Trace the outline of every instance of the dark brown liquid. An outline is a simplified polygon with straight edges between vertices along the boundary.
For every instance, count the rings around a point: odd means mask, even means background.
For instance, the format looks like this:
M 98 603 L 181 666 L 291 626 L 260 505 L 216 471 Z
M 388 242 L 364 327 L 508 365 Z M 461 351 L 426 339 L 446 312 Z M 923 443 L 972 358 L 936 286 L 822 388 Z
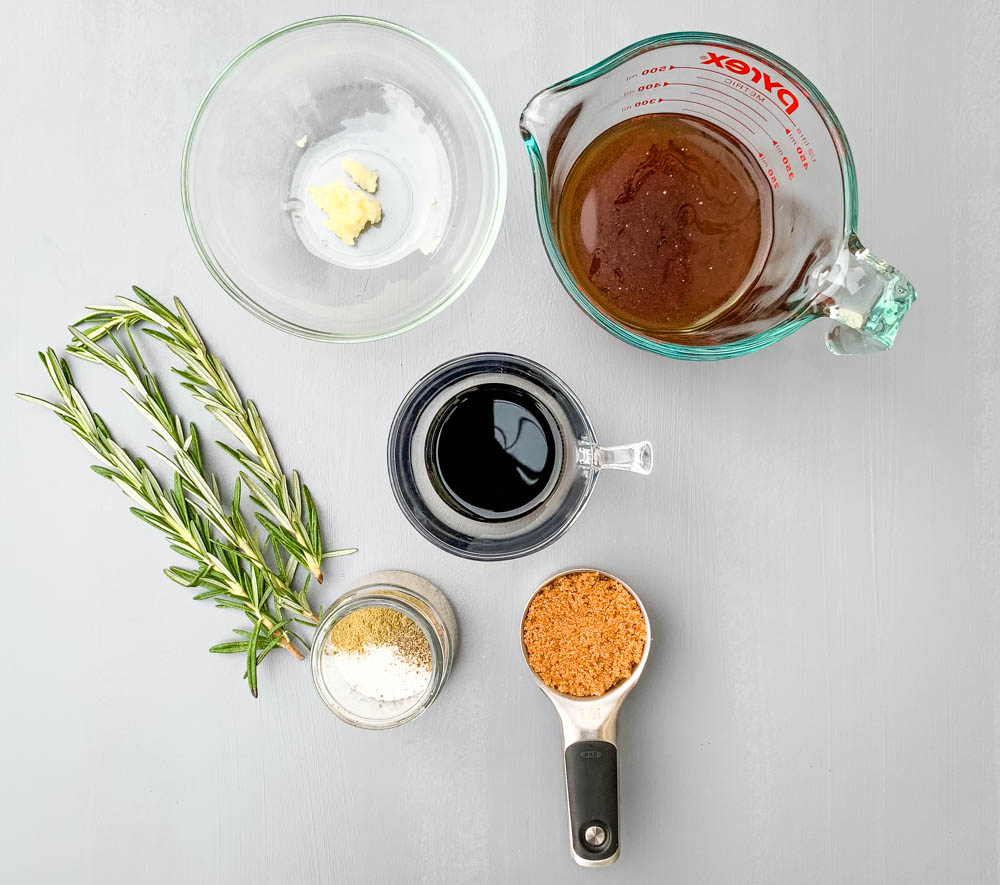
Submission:
M 480 521 L 501 521 L 523 515 L 542 502 L 556 463 L 556 435 L 539 402 L 525 390 L 506 384 L 492 383 L 477 386 L 463 392 L 448 403 L 435 418 L 428 439 L 427 462 L 429 474 L 446 502 L 461 513 Z
M 723 129 L 703 120 L 680 114 L 650 114 L 626 120 L 605 131 L 584 150 L 571 169 L 559 200 L 556 224 L 559 247 L 581 291 L 607 315 L 649 336 L 668 340 L 685 331 L 703 328 L 735 305 L 760 273 L 771 240 L 771 197 L 766 179 L 748 151 Z

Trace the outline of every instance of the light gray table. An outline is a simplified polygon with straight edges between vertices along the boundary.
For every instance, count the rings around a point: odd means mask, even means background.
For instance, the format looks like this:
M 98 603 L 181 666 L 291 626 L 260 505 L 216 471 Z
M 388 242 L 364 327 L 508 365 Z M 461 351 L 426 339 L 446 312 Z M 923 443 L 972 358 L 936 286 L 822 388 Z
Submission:
M 230 883 L 485 882 L 853 883 L 997 883 L 998 872 L 998 569 L 1000 565 L 1000 362 L 997 357 L 1000 200 L 999 12 L 994 0 L 957 4 L 777 0 L 767 5 L 704 0 L 690 8 L 660 3 L 367 3 L 360 10 L 413 27 L 455 53 L 484 87 L 503 128 L 511 181 L 505 222 L 490 261 L 462 300 L 421 329 L 379 344 L 347 348 L 300 341 L 261 325 L 224 296 L 198 260 L 184 227 L 178 192 L 180 148 L 198 99 L 226 61 L 259 36 L 296 18 L 360 9 L 306 1 L 65 2 L 5 7 L 0 28 L 3 181 L 3 601 L 5 645 L 0 740 L 0 878 L 11 883 L 182 882 Z M 804 69 L 837 108 L 858 158 L 863 239 L 910 275 L 922 295 L 890 355 L 840 360 L 824 351 L 822 322 L 755 356 L 719 364 L 687 365 L 636 351 L 600 331 L 559 289 L 535 231 L 527 160 L 516 130 L 519 111 L 530 94 L 641 37 L 687 27 L 729 32 L 765 45 Z M 331 542 L 361 547 L 357 556 L 336 560 L 317 601 L 326 605 L 356 577 L 381 567 L 407 567 L 436 581 L 454 600 L 462 625 L 462 651 L 449 686 L 425 717 L 388 734 L 344 727 L 317 700 L 305 664 L 270 658 L 254 703 L 239 680 L 241 661 L 206 654 L 234 619 L 188 597 L 160 574 L 169 561 L 160 538 L 128 515 L 123 497 L 87 470 L 88 455 L 50 415 L 13 401 L 11 389 L 48 392 L 34 351 L 66 342 L 65 327 L 88 302 L 103 301 L 135 282 L 162 296 L 181 294 L 245 391 L 255 396 L 286 462 L 299 467 L 317 495 Z M 449 356 L 484 349 L 509 349 L 543 361 L 575 388 L 607 442 L 651 438 L 658 454 L 653 477 L 606 476 L 571 534 L 541 554 L 508 564 L 474 564 L 444 555 L 416 535 L 392 502 L 384 465 L 384 439 L 395 405 L 417 377 Z M 617 572 L 642 593 L 657 639 L 646 673 L 622 713 L 623 854 L 617 866 L 598 874 L 577 870 L 568 857 L 556 715 L 527 675 L 517 644 L 518 617 L 531 587 L 552 572 L 586 562 Z M 137 442 L 145 437 L 108 376 L 82 372 L 89 397 Z

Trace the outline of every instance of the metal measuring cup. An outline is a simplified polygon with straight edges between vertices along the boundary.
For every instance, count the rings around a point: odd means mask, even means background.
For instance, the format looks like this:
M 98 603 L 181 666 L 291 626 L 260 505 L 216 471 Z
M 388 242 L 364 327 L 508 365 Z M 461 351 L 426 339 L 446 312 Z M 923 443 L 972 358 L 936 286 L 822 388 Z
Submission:
M 630 592 L 640 608 L 646 627 L 645 641 L 641 658 L 629 677 L 599 697 L 579 698 L 561 693 L 551 688 L 529 667 L 538 686 L 554 705 L 561 721 L 564 750 L 563 756 L 571 854 L 577 864 L 588 868 L 613 864 L 620 855 L 619 830 L 617 723 L 618 713 L 625 698 L 639 679 L 648 658 L 651 636 L 649 617 L 639 597 L 624 581 L 600 569 L 579 568 L 565 571 L 550 577 L 537 588 L 529 599 L 522 614 L 520 632 L 522 653 L 528 662 L 527 650 L 524 645 L 524 621 L 531 603 L 540 591 L 557 578 L 580 572 L 595 572 L 619 582 Z

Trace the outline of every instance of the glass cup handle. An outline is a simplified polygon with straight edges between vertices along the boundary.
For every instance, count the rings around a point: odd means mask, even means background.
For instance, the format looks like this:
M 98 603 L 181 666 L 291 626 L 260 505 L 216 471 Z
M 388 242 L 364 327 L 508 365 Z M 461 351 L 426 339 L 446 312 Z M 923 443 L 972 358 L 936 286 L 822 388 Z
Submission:
M 653 456 L 652 445 L 647 440 L 633 444 L 608 447 L 595 445 L 581 453 L 583 464 L 597 470 L 610 469 L 625 470 L 643 475 L 650 475 L 652 468 Z
M 853 355 L 887 350 L 892 347 L 902 319 L 916 298 L 916 292 L 909 280 L 895 268 L 875 256 L 852 234 L 837 261 L 823 282 L 827 284 L 817 301 L 824 314 L 837 322 L 827 336 L 827 348 L 837 355 Z

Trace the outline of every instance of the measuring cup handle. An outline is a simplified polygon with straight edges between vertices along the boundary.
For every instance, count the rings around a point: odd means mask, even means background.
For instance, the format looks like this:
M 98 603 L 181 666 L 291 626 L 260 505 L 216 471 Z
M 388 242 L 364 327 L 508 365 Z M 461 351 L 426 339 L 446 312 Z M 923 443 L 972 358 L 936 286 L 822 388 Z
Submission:
M 625 470 L 643 475 L 648 475 L 652 472 L 653 456 L 652 444 L 648 440 L 633 444 L 607 447 L 594 445 L 581 452 L 581 459 L 584 464 L 598 470 L 610 469 Z
M 572 854 L 577 863 L 586 866 L 606 865 L 614 862 L 619 855 L 618 792 L 617 746 L 607 741 L 595 740 L 583 740 L 571 744 L 566 748 L 564 759 Z
M 916 298 L 916 292 L 909 280 L 895 268 L 875 256 L 852 234 L 828 277 L 830 284 L 819 296 L 818 303 L 824 313 L 838 323 L 828 333 L 827 348 L 837 355 L 860 354 L 887 350 L 892 347 L 901 321 Z

